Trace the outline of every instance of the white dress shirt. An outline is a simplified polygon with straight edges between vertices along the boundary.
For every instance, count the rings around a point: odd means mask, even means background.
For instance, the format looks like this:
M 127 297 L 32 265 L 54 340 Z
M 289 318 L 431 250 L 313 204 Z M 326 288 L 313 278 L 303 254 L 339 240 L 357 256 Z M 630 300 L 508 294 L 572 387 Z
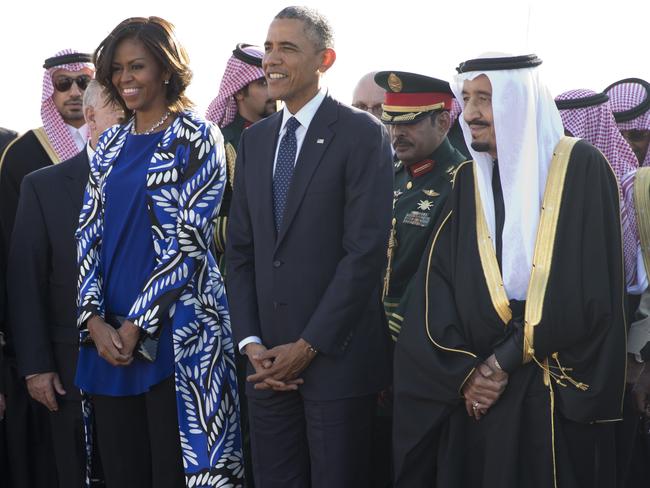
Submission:
M 316 113 L 326 96 L 326 92 L 322 89 L 294 115 L 290 112 L 286 105 L 283 110 L 283 116 L 276 148 L 273 169 L 273 174 L 275 171 L 280 143 L 286 131 L 286 124 L 291 117 L 295 117 L 301 125 L 295 131 L 297 145 L 296 156 L 297 161 L 308 128 Z M 239 342 L 238 347 L 241 354 L 243 350 L 249 343 L 263 344 L 261 338 L 254 336 L 250 336 Z M 294 167 L 296 163 L 294 160 Z
M 78 129 L 68 124 L 66 124 L 70 132 L 77 147 L 78 151 L 81 151 L 86 145 L 88 141 L 89 133 L 87 125 L 85 124 Z
M 92 161 L 96 152 L 92 147 L 90 143 L 90 141 L 89 140 L 86 146 L 86 149 L 89 161 L 89 162 L 93 162 Z

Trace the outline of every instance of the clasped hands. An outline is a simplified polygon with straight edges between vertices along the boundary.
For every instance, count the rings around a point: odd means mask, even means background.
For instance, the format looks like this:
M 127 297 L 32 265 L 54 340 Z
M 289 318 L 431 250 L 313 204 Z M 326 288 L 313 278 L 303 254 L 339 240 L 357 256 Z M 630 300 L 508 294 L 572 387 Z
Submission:
M 263 344 L 253 343 L 247 344 L 244 351 L 255 370 L 255 374 L 249 375 L 247 381 L 253 383 L 256 390 L 293 391 L 305 382 L 299 375 L 306 369 L 317 354 L 304 339 L 300 339 L 296 342 L 280 345 L 268 350 Z
M 472 373 L 462 388 L 462 393 L 465 400 L 465 404 L 466 410 L 469 416 L 479 420 L 485 415 L 491 406 L 495 404 L 502 394 L 505 389 L 508 382 L 508 374 L 499 368 L 494 354 L 484 362 L 479 365 Z
M 126 320 L 118 330 L 114 328 L 98 316 L 93 316 L 88 322 L 88 330 L 97 349 L 99 355 L 113 366 L 127 366 L 133 361 L 133 353 L 140 337 L 140 330 L 133 322 Z

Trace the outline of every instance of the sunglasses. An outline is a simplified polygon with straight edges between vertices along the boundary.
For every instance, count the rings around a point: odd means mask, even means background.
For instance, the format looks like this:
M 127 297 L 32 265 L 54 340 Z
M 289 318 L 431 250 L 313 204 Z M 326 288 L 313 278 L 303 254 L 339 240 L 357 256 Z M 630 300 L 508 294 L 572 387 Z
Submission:
M 71 89 L 73 83 L 76 83 L 77 87 L 82 91 L 86 89 L 88 85 L 91 80 L 91 77 L 87 75 L 82 75 L 75 78 L 64 76 L 57 78 L 53 83 L 55 89 L 60 92 L 65 92 Z

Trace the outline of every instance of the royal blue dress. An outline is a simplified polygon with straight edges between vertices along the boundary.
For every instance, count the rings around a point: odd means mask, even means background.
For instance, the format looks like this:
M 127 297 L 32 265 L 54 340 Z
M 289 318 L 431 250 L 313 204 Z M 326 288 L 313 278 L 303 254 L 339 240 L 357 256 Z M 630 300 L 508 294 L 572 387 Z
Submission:
M 151 223 L 146 202 L 146 179 L 149 162 L 163 135 L 163 131 L 149 135 L 128 135 L 122 150 L 105 183 L 104 232 L 101 250 L 101 269 L 104 282 L 103 293 L 107 315 L 116 315 L 126 317 L 154 268 L 156 258 L 151 233 Z M 87 393 L 112 396 L 139 395 L 173 374 L 174 368 L 171 324 L 165 323 L 160 332 L 157 358 L 153 363 L 136 356 L 131 364 L 125 367 L 115 367 L 99 356 L 96 348 L 87 346 L 80 347 L 76 379 L 76 385 Z

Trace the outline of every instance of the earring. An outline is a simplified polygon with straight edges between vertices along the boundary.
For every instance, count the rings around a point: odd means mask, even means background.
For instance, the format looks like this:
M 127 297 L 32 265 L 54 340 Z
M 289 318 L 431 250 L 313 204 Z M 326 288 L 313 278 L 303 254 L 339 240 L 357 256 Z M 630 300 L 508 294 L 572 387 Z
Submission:
M 164 79 L 164 84 L 167 85 L 169 85 L 170 81 L 171 80 L 167 79 L 165 81 Z

